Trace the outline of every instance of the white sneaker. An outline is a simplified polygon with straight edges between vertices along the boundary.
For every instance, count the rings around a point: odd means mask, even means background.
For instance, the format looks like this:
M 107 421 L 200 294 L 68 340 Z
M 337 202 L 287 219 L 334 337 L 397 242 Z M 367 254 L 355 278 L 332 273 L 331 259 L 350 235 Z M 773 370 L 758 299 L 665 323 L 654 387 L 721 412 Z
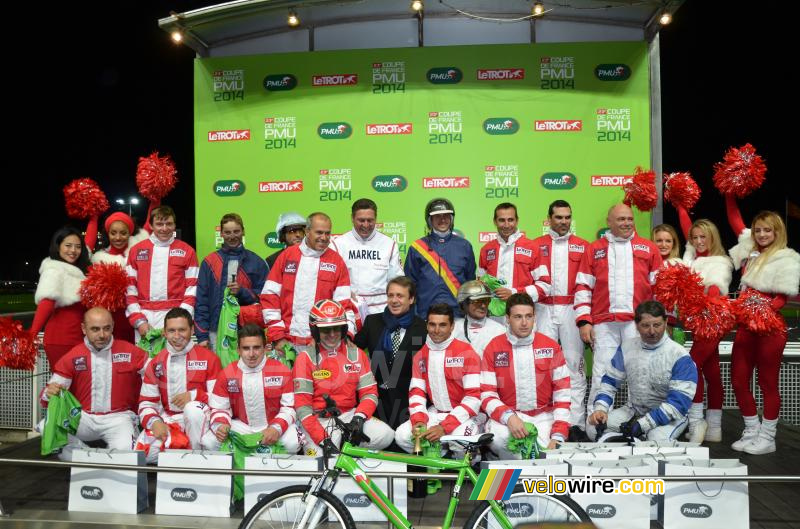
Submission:
M 753 427 L 746 427 L 742 433 L 742 437 L 731 445 L 731 448 L 736 451 L 744 451 L 745 447 L 749 445 L 757 439 L 759 433 L 760 425 Z
M 717 427 L 709 426 L 706 431 L 704 440 L 707 442 L 722 442 L 722 431 L 721 427 Z
M 694 420 L 690 419 L 688 429 L 688 436 L 689 442 L 696 443 L 702 443 L 706 434 L 707 428 L 707 423 L 704 419 Z
M 754 441 L 744 447 L 743 450 L 746 453 L 756 455 L 761 455 L 771 453 L 776 451 L 776 446 L 774 438 L 769 438 L 760 434 Z

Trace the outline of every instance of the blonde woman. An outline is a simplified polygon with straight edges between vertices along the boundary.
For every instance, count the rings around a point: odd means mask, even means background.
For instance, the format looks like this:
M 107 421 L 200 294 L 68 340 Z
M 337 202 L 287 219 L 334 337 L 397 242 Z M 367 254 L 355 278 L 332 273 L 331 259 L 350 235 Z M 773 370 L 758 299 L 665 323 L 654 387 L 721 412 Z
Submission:
M 680 242 L 675 228 L 668 224 L 661 224 L 653 228 L 651 239 L 656 245 L 665 264 L 676 264 L 681 262 L 680 257 Z
M 781 400 L 779 392 L 779 375 L 783 351 L 787 340 L 785 329 L 768 335 L 759 335 L 739 325 L 733 346 L 731 372 L 732 384 L 745 424 L 741 439 L 732 445 L 732 449 L 752 454 L 765 454 L 776 451 L 775 439 Z M 731 226 L 739 235 L 739 243 L 729 251 L 735 267 L 743 269 L 740 290 L 754 289 L 772 298 L 771 308 L 777 312 L 786 302 L 787 296 L 797 295 L 800 278 L 800 254 L 787 247 L 787 236 L 785 224 L 777 213 L 769 211 L 760 212 L 753 220 L 750 229 L 746 229 L 733 196 L 726 195 L 726 203 Z M 755 399 L 750 388 L 754 367 L 758 367 L 758 383 L 764 397 L 763 421 L 759 421 Z

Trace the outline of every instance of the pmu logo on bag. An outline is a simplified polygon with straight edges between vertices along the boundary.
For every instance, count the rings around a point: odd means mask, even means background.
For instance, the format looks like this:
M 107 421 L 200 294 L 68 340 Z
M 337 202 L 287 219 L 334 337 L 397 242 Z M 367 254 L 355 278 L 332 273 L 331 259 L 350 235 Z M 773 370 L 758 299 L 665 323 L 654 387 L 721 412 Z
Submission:
M 115 353 L 113 354 L 112 355 L 112 363 L 129 363 L 131 360 L 131 354 L 129 353 Z
M 186 502 L 193 502 L 197 500 L 197 493 L 194 489 L 188 488 L 175 488 L 171 490 L 170 495 L 173 501 Z
M 632 180 L 632 176 L 628 175 L 608 175 L 604 176 L 600 175 L 593 175 L 591 178 L 591 186 L 614 187 L 620 187 L 625 183 Z
M 445 359 L 445 367 L 451 367 L 449 368 L 460 367 L 464 367 L 464 357 L 451 357 Z
M 566 172 L 549 172 L 543 174 L 540 180 L 542 185 L 546 189 L 566 190 L 575 188 L 577 184 L 577 179 L 574 174 Z
M 316 87 L 325 86 L 338 86 L 357 85 L 358 81 L 358 74 L 349 74 L 316 75 L 312 77 L 312 86 Z
M 470 181 L 469 177 L 427 177 L 423 179 L 423 188 L 428 189 L 443 189 L 466 188 L 470 188 Z
M 506 68 L 507 69 L 481 69 L 477 70 L 477 80 L 523 80 L 525 77 L 525 70 L 521 68 L 510 69 Z
M 245 183 L 239 180 L 219 180 L 213 184 L 213 190 L 215 195 L 220 196 L 239 196 L 245 193 Z
M 212 73 L 212 77 L 214 97 L 215 102 L 240 100 L 244 101 L 244 91 L 245 87 L 244 76 L 244 70 L 240 69 L 234 70 L 217 70 Z
M 413 131 L 413 127 L 412 123 L 395 123 L 391 124 L 366 124 L 366 135 L 391 135 L 402 134 L 400 135 L 411 134 Z
M 349 138 L 352 134 L 352 128 L 348 123 L 342 122 L 327 122 L 319 125 L 317 131 L 319 136 L 324 139 L 342 139 Z
M 524 518 L 532 516 L 534 513 L 534 508 L 530 504 L 526 503 L 508 503 L 504 505 L 506 515 L 512 518 Z
M 463 73 L 458 67 L 436 67 L 429 70 L 426 75 L 428 81 L 433 84 L 455 84 L 460 82 L 463 78 Z
M 347 507 L 365 508 L 370 506 L 371 502 L 368 497 L 364 494 L 351 493 L 349 494 L 345 494 L 343 499 L 344 503 Z
M 205 360 L 188 360 L 187 363 L 187 370 L 192 370 L 196 371 L 203 370 L 207 370 L 207 366 L 208 362 Z
M 379 192 L 400 192 L 405 190 L 408 184 L 406 179 L 400 175 L 377 175 L 372 180 L 371 185 L 373 189 Z
M 88 500 L 100 500 L 103 498 L 104 494 L 101 488 L 94 486 L 82 486 L 80 490 L 81 497 Z
M 516 133 L 520 127 L 516 119 L 508 117 L 498 117 L 496 118 L 488 118 L 483 123 L 483 129 L 487 134 L 494 135 L 508 135 Z
M 208 132 L 208 142 L 229 141 L 245 141 L 250 140 L 250 129 L 244 130 L 233 130 L 211 131 Z
M 690 503 L 686 503 L 681 506 L 680 511 L 683 516 L 691 518 L 708 518 L 712 515 L 713 511 L 709 505 L 705 504 Z
M 582 131 L 582 120 L 536 120 L 534 130 L 538 132 L 578 132 Z
M 273 75 L 268 75 L 264 78 L 263 83 L 264 88 L 268 91 L 285 91 L 294 89 L 298 83 L 297 78 L 291 74 L 271 74 Z
M 586 512 L 590 517 L 595 518 L 613 518 L 616 514 L 616 509 L 613 505 L 605 504 L 591 504 L 586 507 Z
M 601 64 L 596 66 L 594 72 L 598 80 L 605 81 L 623 81 L 629 79 L 631 75 L 631 68 L 624 64 Z
M 294 180 L 292 181 L 277 181 L 259 182 L 259 192 L 303 192 L 303 180 Z

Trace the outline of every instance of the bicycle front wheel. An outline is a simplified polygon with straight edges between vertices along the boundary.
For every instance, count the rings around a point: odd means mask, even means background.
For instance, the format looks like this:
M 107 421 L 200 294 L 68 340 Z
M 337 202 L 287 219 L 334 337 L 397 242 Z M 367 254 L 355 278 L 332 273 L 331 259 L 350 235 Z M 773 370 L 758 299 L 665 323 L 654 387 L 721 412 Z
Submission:
M 308 485 L 298 485 L 280 489 L 264 497 L 246 514 L 239 527 L 241 529 L 289 529 L 298 527 L 309 504 L 303 501 L 303 497 L 308 489 Z M 322 515 L 318 522 L 312 527 L 308 526 L 304 529 L 356 529 L 355 523 L 350 513 L 338 498 L 328 491 L 320 490 L 316 499 L 323 509 Z M 312 499 L 309 494 L 307 500 Z
M 563 495 L 534 495 L 526 494 L 522 486 L 518 484 L 508 501 L 501 502 L 507 517 L 514 527 L 526 524 L 546 522 L 578 523 L 591 521 L 589 517 L 581 507 L 570 497 Z M 501 525 L 497 520 L 488 501 L 481 501 L 472 512 L 464 525 L 464 529 L 501 529 Z

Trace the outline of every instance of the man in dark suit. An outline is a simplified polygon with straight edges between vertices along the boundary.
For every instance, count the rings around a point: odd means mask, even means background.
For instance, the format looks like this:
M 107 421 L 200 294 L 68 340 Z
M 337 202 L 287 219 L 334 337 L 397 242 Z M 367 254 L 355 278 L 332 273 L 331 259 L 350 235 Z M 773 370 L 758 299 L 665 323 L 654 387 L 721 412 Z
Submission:
M 412 279 L 402 276 L 390 280 L 387 285 L 387 305 L 383 312 L 367 316 L 362 328 L 355 337 L 354 342 L 357 346 L 369 352 L 371 367 L 378 385 L 379 395 L 379 403 L 374 416 L 389 424 L 393 429 L 408 420 L 408 394 L 412 371 L 412 357 L 425 343 L 427 331 L 425 321 L 415 315 L 414 304 L 416 297 L 416 286 Z

